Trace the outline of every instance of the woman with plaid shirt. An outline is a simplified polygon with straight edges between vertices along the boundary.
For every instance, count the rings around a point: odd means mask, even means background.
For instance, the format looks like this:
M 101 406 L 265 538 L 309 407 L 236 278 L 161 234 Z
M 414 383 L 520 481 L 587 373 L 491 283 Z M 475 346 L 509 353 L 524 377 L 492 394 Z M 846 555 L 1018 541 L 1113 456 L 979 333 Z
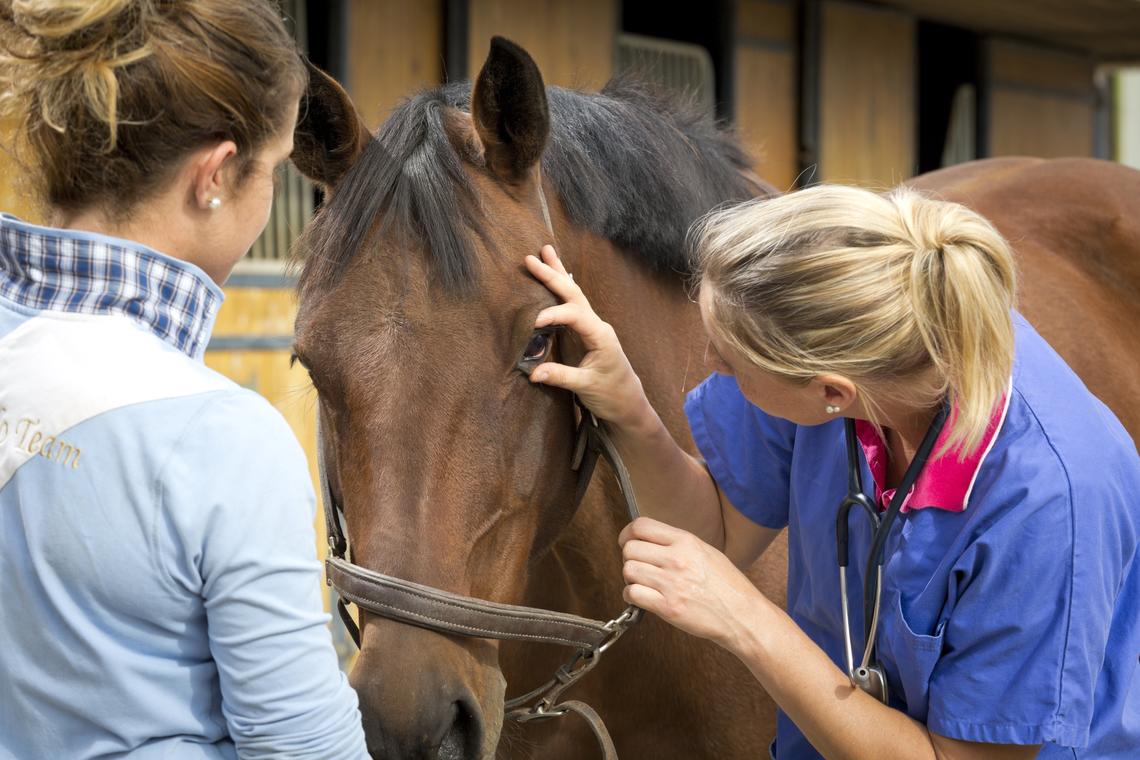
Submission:
M 282 418 L 264 400 L 204 367 L 202 358 L 229 272 L 267 223 L 275 169 L 287 161 L 306 72 L 271 0 L 6 0 L 0 3 L 0 70 L 4 115 L 17 123 L 18 145 L 53 226 L 44 228 L 4 215 L 0 222 L 0 758 L 366 758 L 356 697 L 338 668 L 321 604 L 312 522 L 315 506 L 303 453 Z

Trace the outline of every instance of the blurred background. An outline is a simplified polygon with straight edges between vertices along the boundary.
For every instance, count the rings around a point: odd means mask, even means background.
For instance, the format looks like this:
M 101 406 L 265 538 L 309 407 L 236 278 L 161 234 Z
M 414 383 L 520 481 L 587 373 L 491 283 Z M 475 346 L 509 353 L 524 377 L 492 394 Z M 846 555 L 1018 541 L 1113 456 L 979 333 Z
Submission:
M 852 182 L 884 189 L 919 173 L 977 158 L 1007 155 L 1098 157 L 1140 167 L 1140 0 L 494 0 L 280 0 L 300 43 L 314 61 L 342 81 L 371 127 L 379 125 L 393 105 L 416 90 L 475 76 L 487 52 L 491 35 L 501 34 L 523 45 L 537 61 L 547 84 L 597 90 L 613 75 L 634 69 L 663 88 L 691 95 L 712 115 L 735 128 L 761 176 L 783 190 L 819 181 Z M 226 296 L 206 363 L 270 399 L 289 420 L 315 465 L 314 395 L 303 370 L 288 368 L 294 313 L 293 278 L 285 264 L 291 244 L 318 202 L 312 187 L 293 172 L 279 190 L 269 227 L 226 285 Z M 37 222 L 37 210 L 20 188 L 17 168 L 0 155 L 0 208 Z M 337 623 L 333 629 L 345 663 L 351 656 L 351 645 Z M 324 550 L 323 524 L 317 520 L 319 552 Z

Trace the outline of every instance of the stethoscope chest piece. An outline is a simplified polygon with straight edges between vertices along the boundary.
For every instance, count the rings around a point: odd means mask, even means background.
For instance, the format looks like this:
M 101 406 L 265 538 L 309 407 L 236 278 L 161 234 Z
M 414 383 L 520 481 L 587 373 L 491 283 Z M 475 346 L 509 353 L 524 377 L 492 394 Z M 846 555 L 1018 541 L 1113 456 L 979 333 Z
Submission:
M 847 593 L 846 565 L 840 565 L 840 576 L 841 607 L 844 625 L 844 637 L 846 668 L 852 684 L 884 703 L 888 704 L 889 692 L 885 672 L 882 666 L 874 658 L 874 646 L 879 620 L 879 601 L 881 596 L 882 570 L 880 565 L 876 570 L 876 580 L 874 594 L 874 606 L 869 628 L 865 633 L 866 643 L 861 660 L 857 666 L 853 656 Z M 841 555 L 841 560 L 846 562 L 846 557 Z
M 869 666 L 860 666 L 852 670 L 850 674 L 853 684 L 885 704 L 889 704 L 889 692 L 885 673 L 882 667 L 878 664 Z

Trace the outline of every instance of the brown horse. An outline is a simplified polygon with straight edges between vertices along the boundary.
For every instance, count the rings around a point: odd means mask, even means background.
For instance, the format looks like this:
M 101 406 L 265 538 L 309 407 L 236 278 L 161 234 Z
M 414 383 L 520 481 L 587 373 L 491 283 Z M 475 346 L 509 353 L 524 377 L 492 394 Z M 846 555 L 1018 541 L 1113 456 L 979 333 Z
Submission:
M 411 98 L 372 137 L 339 86 L 315 72 L 297 132 L 295 163 L 328 190 L 327 203 L 304 237 L 296 349 L 319 393 L 331 490 L 344 509 L 354 562 L 402 578 L 474 597 L 605 618 L 620 610 L 622 580 L 616 537 L 627 517 L 615 482 L 604 470 L 578 504 L 571 469 L 574 411 L 569 395 L 529 384 L 524 372 L 538 354 L 573 363 L 578 349 L 568 338 L 552 345 L 533 330 L 534 315 L 553 300 L 522 268 L 522 256 L 552 241 L 602 317 L 614 326 L 654 406 L 677 439 L 692 449 L 681 407 L 683 393 L 702 378 L 705 338 L 684 284 L 686 229 L 696 217 L 720 204 L 767 192 L 732 139 L 705 120 L 617 84 L 597 95 L 547 88 L 526 52 L 497 39 L 474 87 L 452 85 Z M 384 758 L 592 758 L 598 751 L 587 729 L 571 719 L 504 727 L 503 700 L 548 679 L 566 655 L 549 647 L 447 636 L 363 614 L 363 647 L 353 673 L 372 753 Z M 1026 312 L 1137 434 L 1137 374 L 1097 376 L 1093 364 L 1133 369 L 1137 360 L 1109 337 L 1137 316 L 1137 262 L 1114 264 L 1108 244 L 1136 252 L 1136 175 L 1088 162 L 1070 165 L 994 166 L 1009 179 L 1004 198 L 1025 198 L 1012 172 L 1025 170 L 1057 217 L 1070 173 L 1089 177 L 1084 199 L 1119 220 L 1106 226 L 1085 215 L 1066 226 L 1094 256 L 1052 254 L 1051 225 L 1004 226 L 1027 209 L 982 204 L 1019 247 L 1040 250 L 1041 261 L 1025 259 Z M 722 651 L 648 618 L 618 643 L 572 694 L 598 708 L 624 758 L 751 758 L 762 756 L 774 730 L 774 707 L 742 666 Z M 770 549 L 751 575 L 770 598 L 783 599 L 787 551 L 782 543 Z M 989 202 L 966 182 L 982 165 L 933 176 L 933 187 Z M 1080 283 L 1081 297 L 1057 302 L 1054 324 L 1049 282 Z M 1117 319 L 1098 313 L 1100 298 L 1129 312 Z M 1108 210 L 1106 184 L 1122 189 L 1113 212 Z

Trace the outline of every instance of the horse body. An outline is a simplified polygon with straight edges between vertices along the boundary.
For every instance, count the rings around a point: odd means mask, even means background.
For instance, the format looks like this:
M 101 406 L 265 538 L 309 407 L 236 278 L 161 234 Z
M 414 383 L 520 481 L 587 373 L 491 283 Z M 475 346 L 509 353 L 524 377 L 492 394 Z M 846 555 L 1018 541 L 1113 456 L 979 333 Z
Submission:
M 522 369 L 535 314 L 554 300 L 522 267 L 521 257 L 552 241 L 603 319 L 615 327 L 650 400 L 675 438 L 692 452 L 682 395 L 704 376 L 705 337 L 681 276 L 684 228 L 715 205 L 771 190 L 748 179 L 747 162 L 728 138 L 666 109 L 653 110 L 630 94 L 591 96 L 549 91 L 525 51 L 498 40 L 468 102 L 455 86 L 421 96 L 399 109 L 372 140 L 343 91 L 315 72 L 296 137 L 295 162 L 330 193 L 320 216 L 305 234 L 296 346 L 319 391 L 330 486 L 345 512 L 353 561 L 379 571 L 460 594 L 605 619 L 620 611 L 623 581 L 616 536 L 627 519 L 616 481 L 603 466 L 579 505 L 571 470 L 574 412 L 568 393 L 529 384 Z M 1018 250 L 1022 272 L 1022 310 L 1136 436 L 1140 431 L 1140 368 L 1129 333 L 1140 312 L 1139 174 L 1103 163 L 996 161 L 939 171 L 913 183 L 972 206 L 992 219 Z M 452 637 L 363 614 L 362 651 L 353 672 L 372 753 L 387 758 L 532 758 L 576 760 L 597 756 L 595 740 L 575 717 L 503 726 L 503 701 L 548 680 L 568 654 L 552 647 Z M 774 732 L 776 709 L 745 668 L 726 652 L 648 617 L 626 635 L 568 696 L 593 704 L 604 719 L 623 758 L 749 758 L 761 755 Z M 782 602 L 786 584 L 786 541 L 772 546 L 750 574 L 767 596 Z M 578 347 L 565 334 L 553 350 L 559 360 L 574 364 Z M 600 135 L 606 118 L 618 127 Z M 1074 212 L 1057 212 L 1072 197 Z

